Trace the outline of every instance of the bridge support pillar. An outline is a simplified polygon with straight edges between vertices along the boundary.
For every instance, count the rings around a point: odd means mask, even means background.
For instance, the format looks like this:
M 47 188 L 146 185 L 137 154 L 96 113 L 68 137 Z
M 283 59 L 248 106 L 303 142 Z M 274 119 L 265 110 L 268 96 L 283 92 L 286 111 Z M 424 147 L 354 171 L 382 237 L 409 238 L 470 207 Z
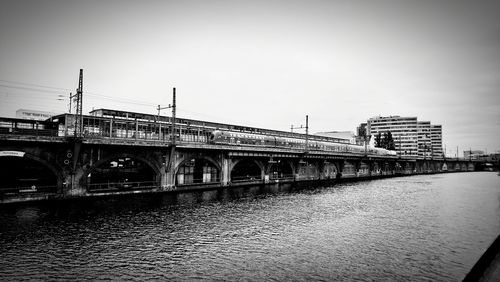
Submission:
M 221 176 L 221 185 L 223 186 L 227 186 L 230 182 L 230 159 L 226 158 L 227 157 L 222 156 Z
M 343 173 L 345 161 L 344 160 L 340 160 L 340 161 L 335 162 L 337 169 L 336 179 L 341 179 L 343 177 Z
M 65 180 L 66 184 L 64 190 L 64 194 L 68 196 L 82 196 L 86 194 L 86 188 L 81 185 L 82 171 L 78 170 L 76 173 L 67 175 Z
M 167 190 L 173 187 L 174 185 L 174 180 L 173 173 L 170 172 L 170 173 L 166 171 L 167 168 L 165 164 L 161 167 L 160 174 L 160 185 L 161 189 L 166 190 Z
M 169 154 L 170 155 L 165 156 L 165 161 L 162 167 L 160 175 L 161 178 L 160 181 L 162 189 L 167 190 L 169 190 L 174 189 L 176 181 L 175 176 L 176 178 L 176 173 L 175 169 L 178 165 L 177 160 L 180 158 L 177 158 L 176 153 L 175 151 L 171 150 Z

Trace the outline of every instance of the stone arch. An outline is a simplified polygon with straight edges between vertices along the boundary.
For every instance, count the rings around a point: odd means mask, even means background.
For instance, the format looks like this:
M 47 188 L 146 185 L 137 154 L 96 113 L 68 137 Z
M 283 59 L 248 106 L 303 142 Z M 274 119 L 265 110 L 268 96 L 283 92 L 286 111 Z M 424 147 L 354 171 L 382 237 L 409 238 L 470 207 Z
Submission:
M 373 161 L 372 163 L 371 170 L 371 174 L 374 175 L 381 175 L 382 173 L 382 169 L 380 161 Z
M 334 168 L 335 166 L 336 172 L 337 174 L 341 172 L 341 168 L 342 164 L 338 162 L 333 162 Z
M 269 175 L 269 178 L 272 179 L 287 178 L 294 177 L 295 172 L 295 168 L 291 162 L 279 159 L 273 163 L 269 163 L 266 170 L 266 174 Z
M 405 172 L 405 169 L 406 163 L 401 161 L 396 161 L 394 164 L 394 172 L 397 174 L 401 174 Z
M 26 181 L 23 186 L 25 185 L 28 186 L 35 191 L 46 192 L 50 192 L 63 193 L 62 189 L 64 181 L 63 169 L 57 165 L 53 164 L 42 158 L 36 155 L 30 153 L 24 152 L 18 152 L 18 155 L 8 155 L 0 156 L 0 165 L 3 158 L 16 158 L 12 160 L 21 159 L 25 159 L 37 164 L 53 175 L 53 179 L 51 181 L 49 176 L 42 180 L 30 179 L 30 181 Z M 17 167 L 12 167 L 13 165 L 11 161 L 7 166 L 15 170 Z M 10 174 L 10 172 L 2 168 L 2 172 L 6 174 Z M 50 182 L 54 183 L 54 187 L 49 187 L 52 185 L 44 185 Z M 6 176 L 3 183 L 10 185 L 5 180 Z M 43 173 L 45 176 L 45 172 L 40 172 Z
M 347 177 L 351 177 L 356 176 L 357 172 L 357 168 L 358 166 L 356 162 L 357 161 L 349 160 L 347 161 L 345 161 L 342 170 L 342 176 Z
M 462 163 L 461 166 L 461 171 L 467 171 L 468 169 L 468 167 L 466 163 Z
M 204 156 L 188 156 L 179 161 L 178 165 L 174 168 L 175 174 L 175 180 L 174 178 L 175 185 L 183 185 L 200 183 L 206 183 L 219 182 L 221 177 L 221 168 L 220 164 L 210 157 Z
M 158 164 L 153 162 L 149 159 L 138 155 L 126 153 L 122 153 L 118 154 L 114 154 L 101 159 L 98 161 L 93 163 L 92 166 L 88 165 L 83 166 L 88 168 L 84 171 L 86 172 L 90 172 L 97 167 L 102 164 L 118 158 L 133 158 L 145 163 L 146 164 L 157 173 L 160 173 L 162 167 Z
M 386 175 L 390 174 L 391 168 L 389 162 L 385 161 L 382 161 L 380 164 L 381 173 L 382 175 Z
M 402 163 L 403 167 L 403 172 L 406 174 L 412 173 L 411 164 L 408 162 L 404 162 Z
M 260 161 L 253 159 L 239 159 L 232 162 L 230 166 L 230 178 L 232 182 L 239 181 L 243 181 L 262 180 L 264 173 L 265 169 L 264 165 Z M 248 171 L 247 173 L 242 173 L 244 168 L 238 169 L 246 163 Z
M 183 158 L 177 159 L 174 169 L 175 175 L 178 172 L 180 167 L 193 159 L 203 159 L 209 162 L 216 167 L 218 171 L 222 171 L 222 167 L 220 163 L 213 158 L 209 156 L 205 156 L 193 154 L 182 157 Z
M 359 163 L 358 172 L 358 176 L 369 176 L 370 174 L 370 163 L 366 161 L 360 161 Z
M 119 153 L 117 154 L 113 154 L 101 159 L 90 166 L 89 164 L 83 166 L 83 171 L 80 183 L 82 187 L 86 187 L 87 191 L 93 191 L 113 189 L 130 189 L 147 187 L 151 187 L 151 188 L 160 186 L 161 176 L 161 166 L 148 158 L 134 154 L 126 153 Z M 119 169 L 121 167 L 111 168 L 102 168 L 103 165 L 115 162 L 118 164 L 121 160 L 131 166 L 131 167 Z M 109 177 L 106 185 L 102 182 L 105 177 Z M 94 175 L 95 183 L 92 179 L 92 175 Z
M 297 178 L 300 180 L 312 180 L 320 178 L 324 175 L 325 168 L 321 166 L 321 164 L 316 161 L 310 161 L 306 162 L 299 162 L 297 165 Z
M 323 163 L 322 172 L 323 178 L 330 179 L 335 179 L 339 170 L 338 168 L 338 164 L 336 162 L 326 161 Z
M 441 168 L 442 171 L 448 171 L 448 163 L 447 162 L 443 162 Z

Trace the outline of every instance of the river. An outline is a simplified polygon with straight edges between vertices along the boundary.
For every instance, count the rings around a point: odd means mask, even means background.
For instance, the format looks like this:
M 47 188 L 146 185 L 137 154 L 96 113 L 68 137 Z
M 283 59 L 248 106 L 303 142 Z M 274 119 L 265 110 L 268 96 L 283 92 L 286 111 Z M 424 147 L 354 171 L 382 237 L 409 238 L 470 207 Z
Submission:
M 161 280 L 184 281 L 200 280 L 223 281 L 395 281 L 460 281 L 486 249 L 500 233 L 500 177 L 494 172 L 472 172 L 413 176 L 349 183 L 291 191 L 260 193 L 245 188 L 238 196 L 215 197 L 216 192 L 134 198 L 116 198 L 88 201 L 1 207 L 0 212 L 0 280 Z

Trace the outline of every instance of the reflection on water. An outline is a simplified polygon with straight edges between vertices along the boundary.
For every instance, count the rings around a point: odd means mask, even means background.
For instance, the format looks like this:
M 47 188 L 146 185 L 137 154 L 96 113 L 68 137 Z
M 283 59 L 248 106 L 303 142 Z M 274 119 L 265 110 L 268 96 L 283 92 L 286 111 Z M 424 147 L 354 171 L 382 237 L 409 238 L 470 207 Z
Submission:
M 494 173 L 477 172 L 395 178 L 292 191 L 288 188 L 267 189 L 263 194 L 260 188 L 227 190 L 136 198 L 124 197 L 77 202 L 2 209 L 0 216 L 0 277 L 6 280 L 36 279 L 41 280 L 102 280 L 106 279 L 145 280 L 266 280 L 293 281 L 316 280 L 358 280 L 362 281 L 383 280 L 425 280 L 454 281 L 461 280 L 483 252 L 500 232 L 500 178 Z

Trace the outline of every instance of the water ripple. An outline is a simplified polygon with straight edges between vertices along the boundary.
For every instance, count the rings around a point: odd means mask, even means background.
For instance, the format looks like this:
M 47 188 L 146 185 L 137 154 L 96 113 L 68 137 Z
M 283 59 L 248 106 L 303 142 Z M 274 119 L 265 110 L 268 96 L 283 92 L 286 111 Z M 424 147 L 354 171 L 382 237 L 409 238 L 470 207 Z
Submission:
M 330 281 L 334 280 L 367 281 L 460 281 L 485 249 L 500 232 L 500 182 L 497 175 L 485 173 L 462 173 L 436 176 L 416 176 L 347 184 L 298 191 L 261 194 L 235 190 L 234 194 L 247 196 L 233 199 L 227 195 L 217 202 L 217 192 L 205 192 L 201 195 L 191 194 L 179 194 L 177 199 L 111 200 L 97 201 L 85 206 L 61 206 L 55 207 L 37 206 L 3 210 L 0 214 L 0 278 L 7 280 L 51 280 L 56 281 L 121 280 L 134 281 L 155 280 L 190 281 L 197 280 L 228 281 Z

